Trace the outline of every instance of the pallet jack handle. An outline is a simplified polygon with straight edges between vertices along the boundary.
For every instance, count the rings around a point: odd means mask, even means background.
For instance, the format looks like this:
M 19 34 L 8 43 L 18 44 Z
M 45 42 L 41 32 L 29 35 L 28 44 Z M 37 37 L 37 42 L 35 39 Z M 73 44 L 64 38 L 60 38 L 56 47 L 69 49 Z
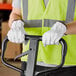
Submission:
M 2 43 L 2 49 L 1 56 L 1 60 L 4 65 L 13 69 L 19 72 L 23 71 L 23 70 L 12 65 L 6 62 L 4 57 L 7 46 L 8 41 L 9 41 L 7 36 L 6 36 Z M 35 37 L 36 36 L 26 35 L 25 38 L 25 40 L 29 40 L 31 38 L 35 38 L 33 37 L 37 38 L 40 42 L 42 39 L 42 37 L 41 36 L 37 36 Z
M 6 48 L 7 47 L 7 44 L 9 40 L 8 40 L 8 37 L 6 36 L 5 39 L 3 40 L 3 42 L 2 42 L 2 52 L 1 52 L 1 60 L 3 64 L 6 65 L 7 67 L 9 67 L 19 72 L 23 72 L 26 73 L 25 76 L 37 76 L 43 74 L 43 73 L 48 73 L 52 71 L 56 70 L 60 68 L 64 65 L 64 62 L 65 62 L 65 57 L 67 52 L 67 45 L 64 39 L 63 39 L 62 38 L 59 41 L 62 46 L 62 61 L 61 61 L 61 64 L 56 67 L 52 69 L 44 70 L 44 71 L 42 71 L 35 73 L 35 66 L 37 61 L 37 52 L 38 52 L 38 46 L 39 44 L 38 43 L 39 43 L 39 41 L 42 41 L 42 36 L 25 35 L 25 40 L 30 40 L 30 49 L 29 50 L 30 50 L 29 54 L 28 54 L 27 68 L 26 68 L 26 71 L 24 71 L 21 69 L 8 63 L 5 61 L 4 54 L 5 54 Z M 32 67 L 30 68 L 30 67 L 32 63 Z M 32 45 L 35 45 L 32 47 Z M 31 59 L 33 57 L 33 59 Z M 32 50 L 32 49 L 34 49 Z M 33 51 L 33 50 L 35 50 Z M 30 68 L 30 69 L 29 68 Z M 30 72 L 30 73 L 29 72 Z

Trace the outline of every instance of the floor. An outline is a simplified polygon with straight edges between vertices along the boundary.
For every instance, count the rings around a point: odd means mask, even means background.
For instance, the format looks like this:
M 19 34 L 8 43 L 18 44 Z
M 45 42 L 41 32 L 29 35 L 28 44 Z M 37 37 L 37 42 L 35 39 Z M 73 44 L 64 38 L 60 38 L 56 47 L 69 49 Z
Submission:
M 20 73 L 16 71 L 14 71 L 14 70 L 9 68 L 5 66 L 1 63 L 1 58 L 0 61 L 0 76 L 20 76 Z M 7 59 L 8 63 L 10 63 L 18 67 L 21 67 L 21 62 L 19 61 L 14 62 L 13 60 L 8 60 Z

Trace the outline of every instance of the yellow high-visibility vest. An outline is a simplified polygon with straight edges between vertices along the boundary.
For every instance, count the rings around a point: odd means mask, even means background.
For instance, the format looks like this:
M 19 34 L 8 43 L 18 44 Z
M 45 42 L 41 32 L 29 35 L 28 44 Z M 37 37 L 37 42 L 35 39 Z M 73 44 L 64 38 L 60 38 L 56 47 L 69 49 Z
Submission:
M 66 23 L 76 20 L 76 0 L 49 0 L 47 5 L 45 8 L 45 5 L 44 0 L 22 0 L 21 5 L 22 9 L 22 13 L 23 19 L 25 22 L 25 32 L 26 30 L 27 34 L 32 35 L 41 35 L 41 36 L 46 32 L 52 27 L 54 23 L 58 21 Z M 45 47 L 43 45 L 41 41 L 39 44 L 38 55 L 37 60 L 43 62 L 47 64 L 53 64 L 55 65 L 60 64 L 61 60 L 61 47 L 60 43 L 59 45 L 49 45 Z M 68 46 L 67 53 L 65 61 L 65 65 L 76 65 L 76 35 L 68 35 L 63 37 L 67 43 Z M 23 45 L 23 52 L 26 52 L 24 51 L 29 50 L 29 41 L 28 43 L 25 47 L 25 45 Z M 20 59 L 23 61 L 25 61 L 27 58 L 27 56 L 25 56 Z

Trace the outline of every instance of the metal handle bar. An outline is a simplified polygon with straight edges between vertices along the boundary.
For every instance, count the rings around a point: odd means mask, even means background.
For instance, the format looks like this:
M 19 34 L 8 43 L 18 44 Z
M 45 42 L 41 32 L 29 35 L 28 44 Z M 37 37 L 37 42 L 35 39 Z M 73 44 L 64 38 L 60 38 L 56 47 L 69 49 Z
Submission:
M 47 72 L 48 73 L 53 70 L 55 70 L 63 66 L 64 62 L 65 62 L 65 58 L 67 51 L 67 45 L 64 39 L 60 39 L 59 41 L 62 46 L 62 60 L 60 65 L 53 69 L 46 70 L 44 71 L 39 72 L 41 73 L 36 73 L 35 76 L 39 75 L 40 74 L 46 73 Z M 9 41 L 7 36 L 6 36 L 2 43 L 2 48 L 1 59 L 2 63 L 8 67 L 9 67 L 15 70 L 20 72 L 23 71 L 23 70 L 12 65 L 6 62 L 4 58 L 5 51 L 7 46 L 7 42 Z M 42 41 L 42 36 L 37 36 L 29 35 L 25 35 L 25 40 L 36 39 L 39 41 Z
M 2 63 L 8 67 L 9 67 L 15 70 L 20 72 L 23 71 L 23 70 L 14 66 L 10 64 L 5 61 L 4 56 L 6 49 L 8 41 L 9 41 L 7 36 L 6 36 L 2 43 L 2 47 L 1 58 Z M 31 38 L 35 38 L 36 39 L 37 38 L 40 42 L 42 39 L 42 37 L 40 36 L 26 35 L 25 36 L 25 40 L 29 40 Z
M 2 63 L 6 66 L 11 68 L 20 72 L 23 71 L 23 70 L 12 65 L 6 62 L 4 57 L 7 45 L 8 41 L 9 41 L 7 36 L 6 36 L 2 43 L 2 47 L 1 58 Z
M 40 76 L 38 75 L 42 76 L 40 75 L 45 75 L 45 72 L 47 74 L 51 72 L 55 71 L 59 69 L 64 65 L 66 53 L 67 53 L 67 45 L 64 39 L 61 38 L 59 41 L 61 43 L 62 47 L 62 59 L 61 64 L 56 66 L 56 67 L 49 69 L 41 71 L 36 73 L 35 76 Z
M 42 36 L 38 36 L 32 35 L 25 35 L 25 40 L 36 39 L 40 41 L 42 41 Z

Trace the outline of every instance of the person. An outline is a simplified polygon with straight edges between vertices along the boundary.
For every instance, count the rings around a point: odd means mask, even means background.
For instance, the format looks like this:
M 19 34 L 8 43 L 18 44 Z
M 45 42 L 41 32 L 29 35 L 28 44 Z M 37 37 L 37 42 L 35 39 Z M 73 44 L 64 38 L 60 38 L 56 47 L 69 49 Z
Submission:
M 24 43 L 23 46 L 23 52 L 27 51 L 29 46 L 29 40 L 27 44 L 24 38 L 25 38 L 25 34 L 32 35 L 38 35 L 42 36 L 42 42 L 39 43 L 38 57 L 37 60 L 38 60 L 37 64 L 44 67 L 54 67 L 60 63 L 61 59 L 61 45 L 59 45 L 59 40 L 63 37 L 67 43 L 68 46 L 67 53 L 64 66 L 71 66 L 76 65 L 76 50 L 75 52 L 76 46 L 75 47 L 76 43 L 76 13 L 75 6 L 76 0 L 29 0 L 13 0 L 12 7 L 12 11 L 10 15 L 9 21 L 9 25 L 10 29 L 7 35 L 9 40 L 12 42 L 17 43 Z M 21 58 L 23 68 L 24 66 L 25 68 L 25 60 L 28 58 L 24 56 L 24 57 Z M 70 76 L 72 76 L 71 73 Z

